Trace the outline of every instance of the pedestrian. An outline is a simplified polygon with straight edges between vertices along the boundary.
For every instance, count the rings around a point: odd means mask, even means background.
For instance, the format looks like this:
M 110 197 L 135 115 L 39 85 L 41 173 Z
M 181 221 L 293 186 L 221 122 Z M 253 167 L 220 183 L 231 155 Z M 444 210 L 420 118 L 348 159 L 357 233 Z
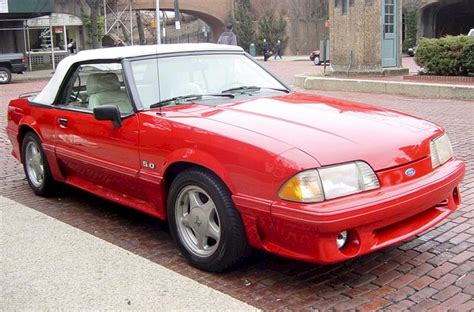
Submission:
M 231 23 L 227 23 L 226 28 L 226 29 L 220 36 L 217 42 L 218 44 L 237 45 L 237 40 L 236 36 L 233 31 L 233 24 Z
M 278 40 L 275 48 L 275 53 L 274 58 L 276 61 L 277 56 L 281 59 L 282 59 L 282 55 L 281 42 L 282 41 Z
M 264 58 L 265 63 L 266 62 L 270 56 L 269 45 L 267 41 L 265 40 L 267 39 L 263 39 L 262 49 Z
M 75 52 L 76 46 L 75 41 L 73 39 L 69 39 L 69 43 L 68 43 L 67 47 L 71 55 L 72 54 Z

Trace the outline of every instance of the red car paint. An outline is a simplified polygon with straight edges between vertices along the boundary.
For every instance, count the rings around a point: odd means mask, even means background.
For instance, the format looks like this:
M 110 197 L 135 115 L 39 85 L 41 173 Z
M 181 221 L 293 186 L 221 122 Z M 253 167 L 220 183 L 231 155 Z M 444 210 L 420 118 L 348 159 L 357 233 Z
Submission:
M 335 99 L 298 93 L 283 96 L 258 98 L 215 106 L 209 106 L 193 103 L 139 112 L 123 119 L 121 127 L 115 128 L 110 121 L 97 121 L 92 114 L 75 112 L 53 107 L 33 105 L 24 98 L 11 101 L 9 106 L 7 132 L 13 146 L 13 155 L 19 160 L 22 137 L 26 131 L 34 131 L 41 139 L 51 169 L 55 179 L 166 220 L 167 175 L 171 168 L 177 168 L 183 164 L 192 164 L 205 167 L 217 174 L 231 191 L 233 200 L 243 219 L 248 242 L 251 246 L 287 257 L 320 263 L 328 263 L 340 261 L 371 252 L 408 238 L 437 224 L 455 210 L 461 201 L 458 186 L 464 175 L 464 163 L 455 157 L 436 169 L 431 169 L 430 140 L 444 133 L 441 128 L 421 119 L 387 110 Z M 306 204 L 284 201 L 277 196 L 278 190 L 285 181 L 302 170 L 362 159 L 372 166 L 382 186 L 378 189 L 318 203 Z M 341 250 L 335 244 L 336 235 L 345 229 L 349 234 L 349 241 Z M 416 168 L 416 176 L 409 177 L 403 173 L 409 168 Z M 66 128 L 58 122 L 59 118 L 67 118 L 69 122 Z M 153 163 L 153 168 L 143 166 L 144 162 Z

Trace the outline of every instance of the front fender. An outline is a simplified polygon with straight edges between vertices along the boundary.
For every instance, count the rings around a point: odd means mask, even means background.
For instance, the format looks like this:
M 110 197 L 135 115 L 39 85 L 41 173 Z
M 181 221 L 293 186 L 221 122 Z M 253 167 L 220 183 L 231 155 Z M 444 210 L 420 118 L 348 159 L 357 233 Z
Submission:
M 182 148 L 172 152 L 168 154 L 161 168 L 160 176 L 164 176 L 169 167 L 174 164 L 180 162 L 184 162 L 188 163 L 195 164 L 208 169 L 213 172 L 224 182 L 231 192 L 231 193 L 235 194 L 237 191 L 236 187 L 224 165 L 209 153 L 197 149 L 187 148 Z

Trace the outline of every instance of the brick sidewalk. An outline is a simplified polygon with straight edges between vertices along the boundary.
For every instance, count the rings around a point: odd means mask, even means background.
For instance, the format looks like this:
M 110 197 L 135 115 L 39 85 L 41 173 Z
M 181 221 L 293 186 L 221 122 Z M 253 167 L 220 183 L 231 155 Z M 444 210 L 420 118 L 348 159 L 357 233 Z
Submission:
M 63 187 L 62 197 L 42 198 L 34 196 L 27 184 L 20 166 L 10 155 L 10 146 L 4 130 L 7 100 L 21 93 L 40 89 L 46 84 L 45 80 L 0 86 L 0 194 L 157 263 L 202 283 L 262 309 L 319 310 L 333 309 L 340 310 L 352 309 L 367 310 L 381 309 L 400 310 L 409 308 L 416 311 L 429 309 L 466 311 L 474 308 L 474 178 L 473 170 L 474 160 L 473 144 L 474 140 L 474 104 L 469 102 L 440 100 L 416 99 L 398 96 L 328 92 L 330 95 L 395 109 L 429 119 L 447 128 L 453 143 L 455 153 L 467 162 L 467 173 L 461 188 L 464 203 L 446 222 L 432 230 L 406 242 L 345 263 L 328 266 L 321 266 L 289 260 L 263 253 L 257 253 L 240 269 L 222 275 L 205 273 L 192 268 L 182 258 L 172 242 L 165 223 L 74 189 Z M 291 69 L 286 62 L 274 62 L 272 70 L 287 80 Z

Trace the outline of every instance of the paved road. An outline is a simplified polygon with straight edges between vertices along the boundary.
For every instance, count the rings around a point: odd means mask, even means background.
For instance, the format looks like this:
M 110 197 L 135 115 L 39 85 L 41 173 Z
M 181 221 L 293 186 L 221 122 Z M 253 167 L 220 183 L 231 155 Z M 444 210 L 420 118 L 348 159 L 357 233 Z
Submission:
M 447 128 L 453 142 L 455 153 L 466 161 L 468 169 L 462 188 L 464 202 L 460 209 L 441 225 L 432 230 L 406 242 L 345 263 L 328 266 L 319 266 L 285 259 L 262 253 L 256 253 L 241 269 L 222 275 L 204 273 L 194 269 L 185 263 L 172 243 L 166 224 L 159 221 L 77 190 L 66 187 L 62 188 L 62 196 L 53 198 L 38 198 L 30 191 L 20 167 L 9 155 L 10 147 L 4 132 L 6 109 L 6 102 L 20 93 L 40 89 L 45 85 L 45 81 L 18 83 L 0 87 L 0 194 L 122 248 L 256 307 L 266 309 L 351 309 L 370 310 L 384 308 L 395 310 L 408 308 L 416 310 L 429 309 L 445 310 L 452 309 L 462 311 L 474 308 L 474 175 L 472 169 L 474 165 L 474 102 L 416 99 L 398 96 L 329 92 L 325 94 L 346 99 L 369 103 L 402 111 L 432 120 Z M 291 85 L 293 72 L 303 73 L 315 67 L 308 62 L 277 62 L 265 63 Z

